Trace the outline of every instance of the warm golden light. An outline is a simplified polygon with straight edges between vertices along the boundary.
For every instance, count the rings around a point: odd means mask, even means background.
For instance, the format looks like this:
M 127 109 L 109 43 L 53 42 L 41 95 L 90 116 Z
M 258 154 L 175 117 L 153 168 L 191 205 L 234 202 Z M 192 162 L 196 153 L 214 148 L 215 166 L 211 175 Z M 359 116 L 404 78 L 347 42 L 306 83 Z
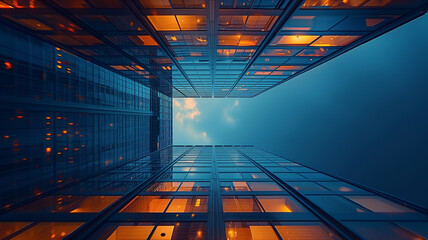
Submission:
M 316 35 L 285 35 L 287 36 L 283 36 L 278 39 L 278 37 L 270 44 L 274 46 L 277 45 L 292 45 L 305 46 L 311 43 L 320 36 Z
M 328 35 L 324 35 L 311 44 L 311 46 L 325 47 L 332 46 L 346 46 L 351 43 L 360 38 L 360 36 L 340 36 Z

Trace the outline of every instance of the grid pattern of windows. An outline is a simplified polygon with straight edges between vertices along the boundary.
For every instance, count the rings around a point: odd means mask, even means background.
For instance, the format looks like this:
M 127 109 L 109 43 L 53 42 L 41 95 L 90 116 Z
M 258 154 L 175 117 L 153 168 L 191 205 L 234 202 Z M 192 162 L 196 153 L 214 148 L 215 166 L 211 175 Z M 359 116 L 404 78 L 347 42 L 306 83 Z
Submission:
M 117 167 L 111 170 L 53 193 L 44 195 L 26 204 L 14 207 L 9 211 L 0 216 L 0 229 L 8 229 L 6 235 L 13 239 L 23 239 L 29 236 L 42 238 L 44 233 L 41 229 L 60 235 L 56 239 L 66 236 L 100 240 L 155 239 L 349 239 L 380 239 L 386 236 L 390 239 L 420 239 L 427 238 L 426 229 L 428 225 L 427 214 L 416 206 L 352 183 L 344 181 L 251 146 L 175 146 L 158 151 L 138 160 Z M 51 213 L 48 221 L 40 221 L 40 213 Z M 101 221 L 93 217 L 102 212 L 109 217 Z M 19 221 L 21 213 L 26 213 L 25 220 Z M 12 223 L 6 219 L 15 219 Z
M 0 168 L 1 175 L 0 182 L 4 187 L 0 190 L 0 200 L 0 206 L 5 207 L 31 196 L 37 196 L 53 188 L 62 186 L 86 176 L 99 172 L 121 163 L 139 158 L 151 152 L 150 144 L 158 144 L 158 149 L 172 145 L 172 136 L 171 97 L 155 91 L 136 81 L 94 64 L 63 50 L 6 26 L 0 23 L 0 33 L 2 40 L 0 44 L 0 93 L 0 129 L 1 133 L 0 150 L 1 161 Z M 150 118 L 161 125 L 159 133 L 150 125 Z
M 0 4 L 2 20 L 55 44 L 66 48 L 104 67 L 140 82 L 169 96 L 180 97 L 253 97 L 306 71 L 423 14 L 426 4 L 425 0 L 224 0 L 215 1 L 197 0 L 192 1 L 166 0 L 128 0 L 124 1 L 110 0 L 32 0 L 22 1 L 2 0 Z

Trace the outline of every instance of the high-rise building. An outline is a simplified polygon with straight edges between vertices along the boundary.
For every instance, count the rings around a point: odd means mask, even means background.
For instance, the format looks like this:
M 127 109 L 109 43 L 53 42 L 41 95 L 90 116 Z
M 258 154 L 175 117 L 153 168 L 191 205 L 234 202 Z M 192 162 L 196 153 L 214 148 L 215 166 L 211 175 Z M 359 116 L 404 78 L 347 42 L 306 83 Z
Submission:
M 253 97 L 413 19 L 424 14 L 428 5 L 426 0 L 168 0 L 0 0 L 0 187 L 0 239 L 85 239 L 129 240 L 147 239 L 428 239 L 428 213 L 426 209 L 374 190 L 315 170 L 251 146 L 174 146 L 172 142 L 172 97 Z
M 124 162 L 99 174 L 59 187 L 55 190 L 19 204 L 0 216 L 1 237 L 8 239 L 77 239 L 118 240 L 141 239 L 269 239 L 428 239 L 428 216 L 425 209 L 357 184 L 312 169 L 252 146 L 172 146 L 152 153 L 137 160 Z

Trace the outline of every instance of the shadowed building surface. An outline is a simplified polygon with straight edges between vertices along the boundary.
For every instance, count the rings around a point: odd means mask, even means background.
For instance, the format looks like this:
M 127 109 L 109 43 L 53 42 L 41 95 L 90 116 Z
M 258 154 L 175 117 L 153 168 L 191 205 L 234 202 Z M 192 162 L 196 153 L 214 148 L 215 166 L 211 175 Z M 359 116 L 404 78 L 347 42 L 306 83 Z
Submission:
M 120 1 L 75 0 L 71 1 L 0 0 L 0 75 L 1 143 L 0 238 L 5 239 L 306 239 L 378 239 L 385 236 L 389 239 L 427 239 L 427 209 L 317 171 L 251 146 L 172 146 L 172 97 L 253 97 L 338 55 L 423 14 L 427 1 L 374 0 L 330 1 L 173 1 L 128 0 Z

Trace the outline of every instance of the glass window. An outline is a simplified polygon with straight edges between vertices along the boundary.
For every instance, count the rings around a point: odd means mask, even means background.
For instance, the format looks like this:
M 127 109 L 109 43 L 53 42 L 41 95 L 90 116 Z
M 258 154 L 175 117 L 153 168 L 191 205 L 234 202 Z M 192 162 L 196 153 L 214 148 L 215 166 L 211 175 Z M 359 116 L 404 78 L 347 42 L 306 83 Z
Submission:
M 279 239 L 275 232 L 271 225 L 267 222 L 227 222 L 226 225 L 226 235 L 228 240 L 272 240 Z
M 179 31 L 180 29 L 178 24 L 174 15 L 149 15 L 148 18 L 151 23 L 157 31 Z
M 31 223 L 29 222 L 0 222 L 0 239 L 2 239 L 7 236 L 8 236 L 29 225 Z
M 347 1 L 339 0 L 306 0 L 302 7 L 303 8 L 320 8 L 318 7 L 325 8 L 354 8 L 359 7 L 366 2 L 368 1 L 366 0 L 351 0 Z
M 364 191 L 352 185 L 342 182 L 319 182 L 317 183 L 331 190 L 332 191 L 348 192 L 359 191 Z
M 219 178 L 222 179 L 242 179 L 242 177 L 240 173 L 219 173 Z
M 277 222 L 279 223 L 274 223 L 275 227 L 283 239 L 304 239 L 311 240 L 309 239 L 318 240 L 336 240 L 341 239 L 335 234 L 325 226 L 319 223 L 303 222 Z
M 168 213 L 183 212 L 207 212 L 208 206 L 208 197 L 206 196 L 176 196 L 172 201 L 168 208 L 166 212 Z
M 146 226 L 119 226 L 110 236 L 107 240 L 127 240 L 148 239 L 149 236 L 154 227 L 154 225 L 148 225 Z
M 304 208 L 293 199 L 289 196 L 257 196 L 257 198 L 266 212 L 300 212 L 304 211 Z
M 210 186 L 210 183 L 208 182 L 183 182 L 178 191 L 208 191 Z
M 82 225 L 84 223 L 76 222 L 42 222 L 30 228 L 17 236 L 12 238 L 14 240 L 19 240 L 40 239 L 49 239 L 58 240 L 62 239 Z
M 248 182 L 248 184 L 250 187 L 252 191 L 283 191 L 276 183 L 272 182 Z
M 302 176 L 296 173 L 275 173 L 276 177 L 277 176 L 283 180 L 287 181 L 288 180 L 302 180 L 306 179 Z
M 249 179 L 269 179 L 269 178 L 266 174 L 262 173 L 241 173 L 244 178 Z
M 99 212 L 111 204 L 115 201 L 121 197 L 117 196 L 84 196 L 62 195 L 57 196 L 51 196 L 40 199 L 33 202 L 27 205 L 17 209 L 14 211 L 21 212 L 47 212 L 51 213 L 56 212 L 68 212 L 72 213 L 87 212 Z
M 306 46 L 311 43 L 320 36 L 316 35 L 287 35 L 285 36 L 278 36 L 274 39 L 270 45 L 272 46 L 283 45 L 303 46 Z
M 188 173 L 186 177 L 186 179 L 209 179 L 211 178 L 211 174 L 209 173 Z
M 328 212 L 337 213 L 354 213 L 367 212 L 367 210 L 354 203 L 349 200 L 346 199 L 339 196 L 331 195 L 327 196 L 327 195 L 315 195 L 313 196 L 308 196 L 309 199 L 319 206 L 324 210 Z
M 222 191 L 250 191 L 250 190 L 246 182 L 239 181 L 236 181 L 232 182 L 221 182 L 220 185 Z
M 227 213 L 230 212 L 261 212 L 261 210 L 258 204 L 252 196 L 223 196 L 222 198 L 223 208 L 223 212 Z
M 403 206 L 383 198 L 376 196 L 347 196 L 347 198 L 352 200 L 353 201 L 374 212 L 387 212 L 396 213 L 411 212 L 415 212 L 415 211 Z
M 315 183 L 311 182 L 287 182 L 287 184 L 291 186 L 295 189 L 299 191 L 326 191 L 328 190 Z
M 324 35 L 311 44 L 311 46 L 325 47 L 334 46 L 346 46 L 351 43 L 360 38 L 360 36 L 340 36 L 328 35 Z
M 145 191 L 150 192 L 173 192 L 177 190 L 180 185 L 181 182 L 156 182 Z
M 363 238 L 370 239 L 386 239 L 391 240 L 414 239 L 421 239 L 420 237 L 408 231 L 393 224 L 386 222 L 368 221 L 366 222 L 345 222 L 345 225 L 350 227 L 354 231 L 361 235 Z
M 165 209 L 170 201 L 172 197 L 170 196 L 138 196 L 120 211 L 123 212 L 143 212 L 156 213 L 160 213 L 164 212 Z

